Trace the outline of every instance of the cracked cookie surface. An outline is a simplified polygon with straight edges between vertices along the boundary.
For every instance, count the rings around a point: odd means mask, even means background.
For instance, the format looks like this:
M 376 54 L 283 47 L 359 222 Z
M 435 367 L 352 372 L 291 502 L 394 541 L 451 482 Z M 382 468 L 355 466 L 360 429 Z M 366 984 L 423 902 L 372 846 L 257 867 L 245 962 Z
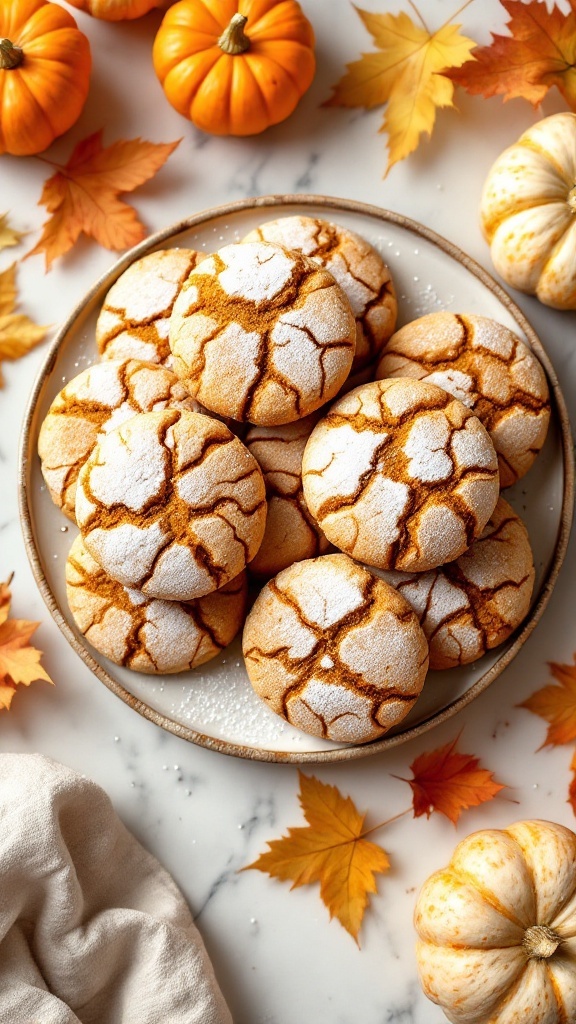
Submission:
M 150 253 L 128 267 L 114 284 L 105 297 L 96 325 L 96 340 L 101 359 L 122 359 L 133 358 L 169 365 L 172 359 L 168 339 L 170 316 L 179 291 L 192 269 L 205 257 L 204 253 L 182 248 L 173 248 Z
M 170 600 L 188 601 L 214 591 L 239 574 L 256 553 L 264 534 L 266 514 L 265 484 L 258 464 L 245 447 L 221 422 L 197 413 L 172 409 L 138 415 L 105 436 L 94 449 L 79 475 L 76 500 L 76 519 L 89 552 L 115 581 L 142 590 L 145 595 Z
M 75 520 L 75 501 L 77 480 L 80 470 L 99 438 L 136 414 L 164 409 L 168 406 L 198 412 L 205 411 L 188 393 L 174 373 L 165 367 L 136 360 L 110 360 L 87 368 L 65 385 L 51 405 L 39 431 L 38 448 L 43 476 L 53 501 L 70 519 Z
M 498 464 L 493 444 L 478 418 L 463 404 L 435 385 L 404 378 L 368 383 L 337 400 L 311 433 L 303 455 L 303 489 L 307 506 L 330 541 L 355 559 L 380 568 L 421 572 L 457 558 L 483 530 L 495 506 L 499 492 Z
M 356 322 L 356 349 L 351 373 L 355 373 L 375 361 L 395 329 L 397 314 L 397 301 L 394 286 L 389 269 L 378 252 L 361 236 L 341 226 L 321 219 L 295 215 L 266 222 L 250 232 L 242 241 L 263 241 L 277 243 L 289 249 L 301 252 L 329 270 L 348 297 Z
M 115 663 L 146 674 L 166 674 L 187 671 L 203 664 L 214 657 L 231 642 L 243 624 L 247 599 L 247 582 L 245 571 L 217 591 L 191 602 L 164 601 L 146 597 L 141 591 L 125 587 L 108 576 L 87 550 L 79 535 L 71 547 L 66 565 L 66 590 L 69 607 L 78 630 L 96 650 Z
M 176 301 L 170 323 L 170 344 L 174 359 L 173 367 L 190 392 L 209 409 L 224 416 L 261 425 L 276 425 L 291 422 L 310 414 L 335 395 L 350 373 L 355 345 L 355 320 L 346 296 L 331 274 L 307 257 L 272 244 L 255 242 L 229 245 L 204 260 L 189 276 Z
M 428 381 L 445 389 L 474 411 L 489 432 L 497 452 L 502 487 L 511 486 L 528 471 L 545 441 L 550 418 L 549 390 L 544 370 L 532 350 L 510 329 L 488 318 L 471 314 L 458 314 L 444 311 L 426 315 L 404 326 L 389 339 L 376 371 L 376 378 L 411 377 Z
M 311 558 L 326 553 L 331 546 L 307 508 L 302 489 L 302 457 L 307 440 L 320 415 L 316 413 L 290 424 L 274 427 L 251 427 L 245 438 L 245 444 L 254 456 L 263 472 L 267 492 L 268 510 L 264 539 L 255 557 L 250 564 L 250 571 L 261 576 L 273 576 L 296 561 Z
M 281 572 L 263 588 L 247 618 L 243 634 L 243 653 L 252 687 L 271 709 L 301 730 L 323 738 L 350 743 L 364 743 L 381 736 L 405 717 L 421 692 L 428 665 L 428 646 L 415 614 L 408 603 L 393 588 L 341 553 L 299 562 Z
M 474 662 L 487 651 L 504 643 L 528 613 L 535 575 L 531 548 L 527 530 L 521 519 L 501 496 L 480 538 L 458 559 L 429 572 L 414 574 L 384 571 L 381 576 L 403 595 L 415 610 L 429 644 L 431 669 L 445 669 Z

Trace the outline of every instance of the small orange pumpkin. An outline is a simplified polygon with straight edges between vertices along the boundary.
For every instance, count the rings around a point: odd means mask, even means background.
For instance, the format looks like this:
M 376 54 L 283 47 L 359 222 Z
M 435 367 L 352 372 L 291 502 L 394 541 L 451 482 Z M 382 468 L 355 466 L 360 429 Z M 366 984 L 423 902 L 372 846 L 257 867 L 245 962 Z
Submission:
M 96 18 L 109 21 L 132 20 L 142 16 L 154 8 L 167 6 L 166 0 L 68 0 L 68 2 L 76 8 L 86 12 Z
M 79 30 L 73 17 L 61 7 L 46 0 L 0 0 L 0 151 L 18 155 L 36 154 L 46 149 L 56 137 L 68 130 L 80 115 L 87 97 L 91 67 L 90 47 L 86 36 Z
M 153 49 L 154 67 L 169 101 L 175 109 L 205 131 L 219 135 L 249 135 L 259 133 L 289 116 L 312 81 L 315 70 L 313 29 L 296 0 L 181 0 L 168 10 L 157 34 Z

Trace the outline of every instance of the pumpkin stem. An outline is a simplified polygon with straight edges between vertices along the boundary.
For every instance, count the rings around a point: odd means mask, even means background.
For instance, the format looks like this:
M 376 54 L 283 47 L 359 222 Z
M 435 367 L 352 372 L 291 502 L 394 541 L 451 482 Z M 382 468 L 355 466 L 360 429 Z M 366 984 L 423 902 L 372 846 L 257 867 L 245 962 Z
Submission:
M 237 12 L 232 18 L 229 24 L 222 34 L 217 43 L 223 51 L 230 55 L 238 55 L 247 51 L 250 46 L 250 41 L 244 32 L 244 28 L 247 22 L 247 17 Z
M 549 927 L 544 925 L 534 925 L 527 929 L 525 933 L 522 945 L 529 958 L 534 959 L 545 959 L 552 956 L 562 941 L 561 937 Z
M 572 212 L 576 214 L 576 183 L 572 188 L 568 194 L 567 201 L 572 211 Z
M 17 67 L 22 62 L 24 55 L 22 48 L 14 44 L 8 38 L 0 38 L 0 69 L 5 70 L 9 70 Z

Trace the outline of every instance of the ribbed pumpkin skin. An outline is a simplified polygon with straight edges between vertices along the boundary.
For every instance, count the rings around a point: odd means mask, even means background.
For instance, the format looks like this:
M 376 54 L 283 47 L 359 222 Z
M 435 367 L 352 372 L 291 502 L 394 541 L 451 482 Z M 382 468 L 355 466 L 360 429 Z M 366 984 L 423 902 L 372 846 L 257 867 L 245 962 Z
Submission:
M 482 195 L 480 213 L 482 229 L 491 247 L 491 256 L 497 271 L 509 285 L 536 296 L 543 304 L 560 309 L 576 309 L 576 113 L 566 112 L 553 115 L 538 122 L 525 131 L 518 141 L 499 156 L 488 174 Z
M 516 823 L 503 830 L 485 830 L 471 834 L 457 846 L 448 867 L 433 874 L 423 885 L 415 908 L 415 925 L 418 936 L 416 955 L 421 984 L 427 997 L 440 1005 L 451 1024 L 572 1024 L 576 1019 L 576 836 L 571 830 L 552 822 L 533 820 Z
M 0 38 L 7 38 L 25 52 L 21 65 L 11 69 L 0 69 L 0 153 L 27 155 L 42 152 L 60 135 L 69 129 L 79 117 L 87 97 L 91 67 L 91 55 L 87 38 L 77 27 L 74 18 L 60 6 L 43 0 L 0 0 Z
M 313 30 L 296 0 L 186 0 L 181 0 L 168 10 L 157 34 L 153 49 L 154 67 L 169 101 L 176 110 L 206 132 L 219 135 L 254 135 L 288 117 L 312 82 L 315 70 Z M 221 50 L 217 41 L 237 13 L 245 15 L 248 20 L 244 30 L 250 41 L 250 48 L 242 54 L 230 55 Z
M 98 19 L 110 21 L 132 20 L 141 17 L 160 4 L 155 0 L 67 0 L 72 5 L 78 9 L 86 12 Z

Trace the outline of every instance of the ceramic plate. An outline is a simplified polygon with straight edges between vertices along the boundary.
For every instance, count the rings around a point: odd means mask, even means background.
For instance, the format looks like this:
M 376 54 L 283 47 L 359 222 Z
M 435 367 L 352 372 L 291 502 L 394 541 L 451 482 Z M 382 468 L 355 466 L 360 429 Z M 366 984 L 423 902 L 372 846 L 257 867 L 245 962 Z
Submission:
M 99 679 L 139 713 L 188 740 L 227 754 L 270 761 L 319 762 L 361 757 L 406 741 L 458 712 L 488 686 L 512 660 L 536 624 L 551 593 L 566 547 L 570 524 L 573 485 L 570 432 L 565 406 L 553 369 L 540 342 L 519 308 L 480 266 L 441 237 L 403 216 L 352 201 L 300 195 L 263 197 L 205 211 L 157 233 L 129 252 L 91 289 L 58 333 L 35 385 L 26 414 L 20 456 L 20 503 L 26 544 L 39 589 L 62 632 Z M 216 659 L 190 673 L 155 678 L 115 666 L 93 650 L 75 630 L 65 599 L 64 566 L 76 530 L 52 503 L 44 485 L 36 452 L 39 425 L 62 384 L 97 359 L 93 328 L 105 293 L 130 263 L 155 249 L 181 245 L 209 252 L 239 239 L 263 220 L 299 212 L 331 219 L 361 234 L 379 250 L 392 271 L 399 298 L 399 325 L 440 308 L 486 315 L 512 328 L 533 347 L 547 371 L 553 399 L 551 426 L 545 448 L 528 475 L 505 495 L 526 522 L 534 551 L 537 580 L 530 614 L 520 630 L 505 644 L 472 665 L 451 671 L 430 673 L 418 703 L 398 728 L 383 738 L 366 745 L 342 745 L 311 737 L 291 727 L 276 715 L 253 693 L 243 666 L 239 638 Z

